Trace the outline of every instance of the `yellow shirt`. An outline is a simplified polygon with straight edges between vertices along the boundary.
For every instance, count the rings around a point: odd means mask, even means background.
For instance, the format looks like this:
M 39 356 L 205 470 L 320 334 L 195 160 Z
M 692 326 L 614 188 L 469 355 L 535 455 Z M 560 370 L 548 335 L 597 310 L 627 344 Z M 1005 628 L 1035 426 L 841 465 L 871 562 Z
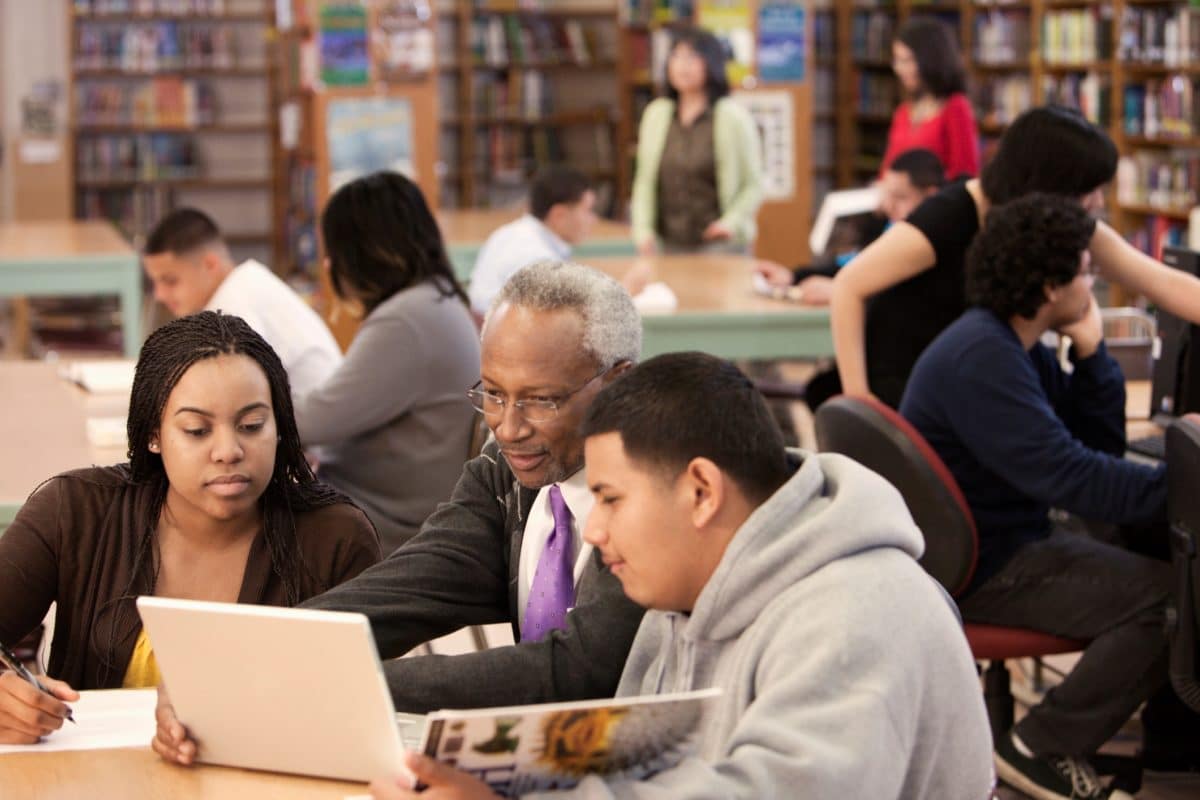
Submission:
M 139 688 L 153 688 L 158 686 L 160 682 L 160 674 L 152 648 L 144 627 L 139 633 L 121 686 L 128 689 Z

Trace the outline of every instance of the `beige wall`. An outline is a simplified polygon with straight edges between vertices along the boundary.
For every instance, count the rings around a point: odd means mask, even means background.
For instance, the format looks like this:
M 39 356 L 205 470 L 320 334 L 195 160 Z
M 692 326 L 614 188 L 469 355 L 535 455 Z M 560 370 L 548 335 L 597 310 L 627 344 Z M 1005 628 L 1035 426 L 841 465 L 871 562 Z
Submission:
M 0 168 L 0 220 L 10 218 L 13 206 L 12 159 L 16 156 L 13 147 L 20 120 L 20 100 L 35 82 L 54 78 L 62 82 L 65 92 L 68 73 L 68 17 L 70 4 L 64 0 L 0 0 L 0 133 L 5 145 L 5 163 Z M 67 126 L 67 102 L 61 102 L 60 124 Z

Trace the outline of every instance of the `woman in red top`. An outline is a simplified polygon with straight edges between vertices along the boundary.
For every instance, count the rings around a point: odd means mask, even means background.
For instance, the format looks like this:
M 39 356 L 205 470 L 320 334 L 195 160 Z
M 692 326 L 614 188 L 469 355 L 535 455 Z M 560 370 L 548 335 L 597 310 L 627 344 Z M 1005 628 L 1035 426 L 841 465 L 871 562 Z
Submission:
M 949 27 L 938 19 L 917 17 L 902 25 L 893 44 L 893 69 L 908 99 L 897 108 L 892 118 L 887 147 L 880 173 L 882 175 L 896 156 L 912 148 L 923 148 L 934 152 L 942 162 L 946 177 L 977 176 L 980 168 L 977 128 L 970 102 L 965 94 L 966 84 L 965 72 L 956 39 Z

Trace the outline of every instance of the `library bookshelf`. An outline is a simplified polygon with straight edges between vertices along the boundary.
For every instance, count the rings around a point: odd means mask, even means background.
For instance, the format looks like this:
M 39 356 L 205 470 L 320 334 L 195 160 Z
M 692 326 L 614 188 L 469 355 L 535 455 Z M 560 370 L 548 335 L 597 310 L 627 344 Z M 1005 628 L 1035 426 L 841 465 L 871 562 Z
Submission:
M 69 96 L 74 208 L 77 217 L 109 219 L 136 246 L 160 216 L 179 205 L 196 205 L 210 212 L 226 232 L 236 258 L 253 257 L 272 263 L 277 255 L 273 214 L 275 121 L 268 111 L 272 77 L 266 44 L 273 22 L 272 0 L 69 0 L 70 87 Z
M 956 2 L 831 0 L 815 10 L 818 81 L 824 81 L 832 105 L 818 106 L 818 116 L 832 127 L 830 147 L 817 156 L 839 186 L 859 185 L 876 173 L 886 124 L 882 109 L 897 102 L 895 80 L 889 75 L 890 41 L 896 28 L 914 14 L 932 14 L 959 28 L 985 158 L 1010 121 L 1027 108 L 1051 102 L 1073 106 L 1109 133 L 1122 157 L 1110 196 L 1108 214 L 1117 228 L 1140 248 L 1157 255 L 1164 244 L 1184 241 L 1187 218 L 1200 190 L 1200 106 L 1196 102 L 1200 80 L 1200 3 L 1169 0 L 963 0 Z

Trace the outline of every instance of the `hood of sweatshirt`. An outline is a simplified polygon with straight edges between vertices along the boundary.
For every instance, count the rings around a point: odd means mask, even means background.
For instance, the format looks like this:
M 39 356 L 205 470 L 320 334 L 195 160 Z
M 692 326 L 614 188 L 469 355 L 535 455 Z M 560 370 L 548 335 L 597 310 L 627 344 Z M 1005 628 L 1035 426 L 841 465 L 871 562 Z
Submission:
M 749 516 L 734 536 L 684 624 L 683 634 L 690 639 L 724 640 L 739 636 L 771 601 L 789 587 L 828 564 L 872 549 L 891 548 L 903 551 L 915 559 L 923 553 L 923 538 L 898 491 L 882 477 L 843 455 L 790 450 L 789 455 L 802 461 L 794 475 Z

